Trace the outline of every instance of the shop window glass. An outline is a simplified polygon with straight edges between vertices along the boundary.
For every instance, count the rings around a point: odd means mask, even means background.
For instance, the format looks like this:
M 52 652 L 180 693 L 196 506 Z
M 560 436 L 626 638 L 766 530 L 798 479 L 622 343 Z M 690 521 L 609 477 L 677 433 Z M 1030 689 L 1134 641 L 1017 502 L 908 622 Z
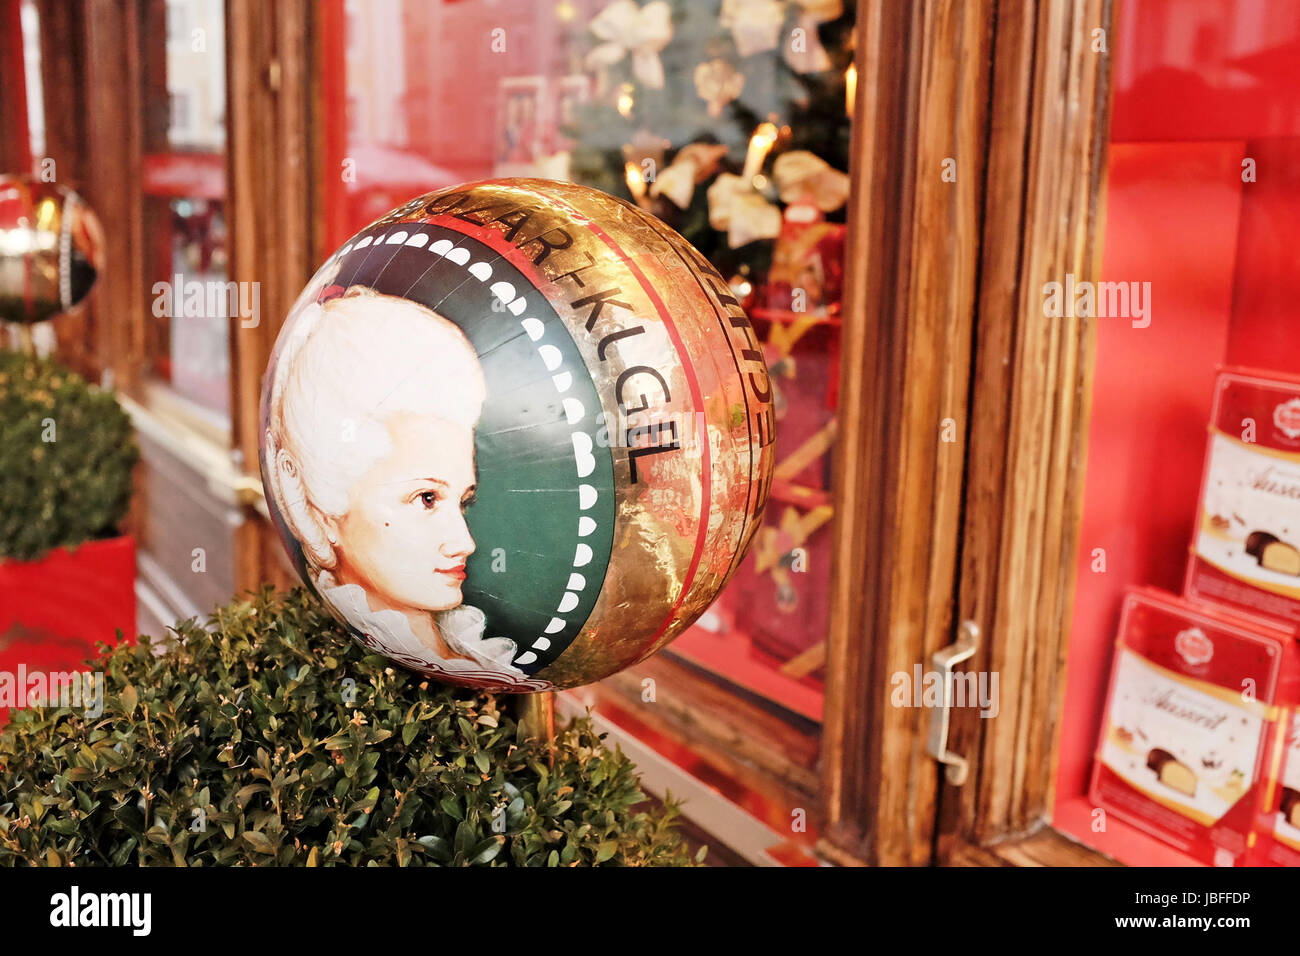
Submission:
M 1129 864 L 1241 863 L 1244 853 L 1266 852 L 1264 836 L 1248 837 L 1257 786 L 1296 790 L 1300 759 L 1291 761 L 1291 783 L 1271 784 L 1274 731 L 1259 723 L 1264 707 L 1295 693 L 1296 661 L 1259 658 L 1275 623 L 1293 631 L 1300 616 L 1300 536 L 1293 481 L 1300 473 L 1300 337 L 1294 305 L 1300 295 L 1300 262 L 1293 237 L 1300 218 L 1300 11 L 1259 0 L 1118 4 L 1102 272 L 1092 305 L 1096 346 L 1086 483 L 1057 784 L 1056 825 Z M 1278 829 L 1300 849 L 1300 812 Z M 1125 599 L 1133 586 L 1155 589 L 1141 598 Z M 1084 301 L 1080 286 L 1061 300 Z
M 40 25 L 39 13 L 33 0 L 23 0 L 20 11 L 23 46 L 24 78 L 26 89 L 28 122 L 32 156 L 38 159 L 44 155 L 45 145 L 44 95 L 41 70 Z
M 238 296 L 232 300 L 227 283 L 225 76 L 224 3 L 220 0 L 169 0 L 165 5 L 165 28 L 144 31 L 145 88 L 142 92 L 145 110 L 144 203 L 148 242 L 145 267 L 151 306 L 147 340 L 149 372 L 185 401 L 188 408 L 211 423 L 224 427 L 228 424 L 230 400 L 229 323 L 238 313 Z M 167 299 L 158 294 L 166 287 Z
M 619 196 L 659 215 L 701 250 L 732 285 L 762 339 L 777 391 L 778 467 L 765 523 L 746 561 L 714 607 L 664 653 L 796 720 L 815 726 L 821 719 L 830 571 L 829 526 L 836 504 L 829 474 L 835 435 L 850 120 L 851 3 L 595 0 L 420 2 L 416 0 L 335 0 L 324 8 L 326 58 L 321 68 L 332 151 L 327 166 L 327 245 L 333 249 L 362 227 L 413 196 L 459 183 L 509 175 L 573 180 Z

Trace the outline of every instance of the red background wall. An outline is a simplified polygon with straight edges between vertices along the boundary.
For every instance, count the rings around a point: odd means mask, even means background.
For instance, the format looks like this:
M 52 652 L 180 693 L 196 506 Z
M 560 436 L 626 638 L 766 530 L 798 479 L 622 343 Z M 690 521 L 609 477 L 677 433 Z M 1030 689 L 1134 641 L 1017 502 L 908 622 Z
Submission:
M 1216 366 L 1229 363 L 1300 373 L 1300 115 L 1300 4 L 1243 0 L 1123 0 L 1110 36 L 1114 89 L 1102 279 L 1151 283 L 1151 325 L 1137 330 L 1128 319 L 1099 318 L 1084 510 L 1058 765 L 1056 825 L 1128 863 L 1188 863 L 1186 858 L 1112 818 L 1103 832 L 1095 832 L 1093 810 L 1084 796 L 1102 711 L 1122 593 L 1129 584 L 1151 584 L 1179 594 L 1195 515 Z M 1255 160 L 1255 182 L 1243 182 L 1243 159 Z M 1096 548 L 1105 549 L 1105 573 L 1092 571 Z

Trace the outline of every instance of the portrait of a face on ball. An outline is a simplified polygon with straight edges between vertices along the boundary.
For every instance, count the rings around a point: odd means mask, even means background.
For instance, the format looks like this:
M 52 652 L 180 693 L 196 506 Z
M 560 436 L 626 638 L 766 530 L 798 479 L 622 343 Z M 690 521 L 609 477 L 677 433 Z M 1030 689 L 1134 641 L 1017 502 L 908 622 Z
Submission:
M 266 373 L 261 414 L 262 470 L 271 513 L 300 575 L 330 610 L 368 648 L 416 671 L 450 683 L 506 691 L 539 691 L 590 683 L 643 659 L 674 639 L 704 611 L 738 566 L 763 514 L 774 461 L 772 395 L 761 347 L 724 280 L 688 244 L 655 218 L 593 189 L 539 180 L 498 180 L 421 196 L 361 231 L 332 256 L 303 291 L 283 326 Z

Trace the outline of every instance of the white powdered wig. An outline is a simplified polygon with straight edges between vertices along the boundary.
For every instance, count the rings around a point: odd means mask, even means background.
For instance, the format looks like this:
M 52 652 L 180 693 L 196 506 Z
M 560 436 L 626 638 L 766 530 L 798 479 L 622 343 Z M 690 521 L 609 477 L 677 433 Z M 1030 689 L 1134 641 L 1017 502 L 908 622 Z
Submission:
M 337 560 L 322 518 L 340 518 L 347 510 L 349 488 L 393 449 L 386 420 L 399 413 L 429 414 L 471 429 L 477 423 L 486 394 L 482 370 L 474 348 L 455 324 L 418 303 L 355 286 L 344 295 L 319 304 L 300 302 L 278 358 L 266 438 L 272 486 L 278 508 L 315 566 L 330 570 Z

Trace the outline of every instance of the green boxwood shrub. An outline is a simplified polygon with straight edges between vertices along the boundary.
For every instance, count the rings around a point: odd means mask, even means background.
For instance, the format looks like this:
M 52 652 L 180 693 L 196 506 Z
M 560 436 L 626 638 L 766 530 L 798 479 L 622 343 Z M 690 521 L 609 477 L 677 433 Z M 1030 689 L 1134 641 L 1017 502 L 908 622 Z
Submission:
M 102 715 L 91 718 L 80 708 L 48 706 L 16 710 L 0 738 L 0 864 L 65 865 L 688 865 L 693 862 L 675 823 L 675 804 L 648 809 L 633 766 L 620 751 L 607 749 L 584 718 L 559 732 L 552 756 L 536 741 L 522 739 L 505 697 L 446 687 L 389 663 L 357 643 L 301 588 L 284 595 L 269 590 L 219 609 L 205 627 L 191 620 L 178 626 L 161 652 L 144 640 L 107 650 L 95 666 L 106 673 Z
M 74 546 L 88 540 L 114 536 L 130 504 L 132 471 L 138 457 L 130 421 L 111 393 L 93 386 L 56 361 L 0 350 L 0 559 L 32 560 L 54 547 Z

